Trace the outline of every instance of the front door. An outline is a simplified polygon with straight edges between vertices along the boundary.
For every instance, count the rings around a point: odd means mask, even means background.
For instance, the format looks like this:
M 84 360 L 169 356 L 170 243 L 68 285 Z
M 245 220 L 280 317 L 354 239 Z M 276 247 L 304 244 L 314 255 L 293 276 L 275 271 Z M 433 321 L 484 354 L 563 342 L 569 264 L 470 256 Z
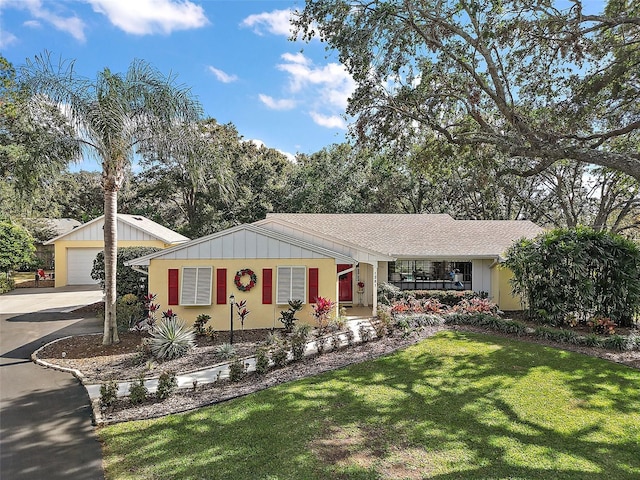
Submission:
M 352 277 L 353 271 L 339 277 L 339 302 L 353 302 Z M 349 264 L 337 264 L 337 273 L 351 268 L 353 266 Z

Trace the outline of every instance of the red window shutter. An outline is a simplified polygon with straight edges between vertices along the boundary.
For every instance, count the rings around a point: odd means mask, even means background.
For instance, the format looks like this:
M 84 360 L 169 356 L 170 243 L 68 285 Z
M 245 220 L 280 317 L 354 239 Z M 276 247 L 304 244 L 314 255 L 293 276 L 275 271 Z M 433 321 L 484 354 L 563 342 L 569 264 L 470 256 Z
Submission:
M 272 304 L 273 293 L 272 282 L 273 273 L 272 269 L 263 269 L 262 288 L 262 304 Z
M 179 283 L 179 269 L 168 269 L 168 305 L 179 305 L 179 291 L 178 287 Z
M 227 304 L 227 268 L 220 268 L 216 270 L 216 304 Z
M 319 276 L 319 268 L 309 268 L 309 284 L 308 293 L 309 291 L 308 299 L 309 303 L 315 303 L 319 295 L 319 284 L 318 280 Z

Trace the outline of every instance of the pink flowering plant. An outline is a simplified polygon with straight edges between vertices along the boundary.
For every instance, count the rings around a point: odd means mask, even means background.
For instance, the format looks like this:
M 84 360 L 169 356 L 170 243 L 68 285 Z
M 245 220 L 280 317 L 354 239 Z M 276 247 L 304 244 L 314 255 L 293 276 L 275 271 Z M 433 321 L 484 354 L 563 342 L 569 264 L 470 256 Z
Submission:
M 318 297 L 315 304 L 313 306 L 313 310 L 312 314 L 315 318 L 319 335 L 320 334 L 324 334 L 326 331 L 328 326 L 329 320 L 332 310 L 335 305 L 336 304 L 329 299 L 324 297 Z

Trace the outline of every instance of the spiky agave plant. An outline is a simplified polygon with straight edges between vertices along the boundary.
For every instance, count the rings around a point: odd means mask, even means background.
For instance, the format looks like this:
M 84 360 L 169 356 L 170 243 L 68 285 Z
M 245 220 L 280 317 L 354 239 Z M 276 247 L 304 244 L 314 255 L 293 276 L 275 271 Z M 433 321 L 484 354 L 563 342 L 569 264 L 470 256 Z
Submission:
M 168 360 L 184 356 L 195 343 L 195 333 L 192 328 L 188 327 L 183 321 L 176 317 L 162 319 L 151 334 L 150 344 L 151 352 L 157 359 L 164 360 Z

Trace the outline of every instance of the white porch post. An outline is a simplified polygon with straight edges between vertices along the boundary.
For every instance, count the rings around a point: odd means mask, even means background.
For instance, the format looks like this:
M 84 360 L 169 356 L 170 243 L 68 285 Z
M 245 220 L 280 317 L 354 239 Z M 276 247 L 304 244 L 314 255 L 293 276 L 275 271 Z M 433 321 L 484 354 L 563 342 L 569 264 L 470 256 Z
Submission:
M 373 317 L 377 316 L 377 283 L 378 267 L 378 263 L 380 263 L 376 260 L 373 264 L 373 280 L 372 284 L 373 290 L 372 315 Z

